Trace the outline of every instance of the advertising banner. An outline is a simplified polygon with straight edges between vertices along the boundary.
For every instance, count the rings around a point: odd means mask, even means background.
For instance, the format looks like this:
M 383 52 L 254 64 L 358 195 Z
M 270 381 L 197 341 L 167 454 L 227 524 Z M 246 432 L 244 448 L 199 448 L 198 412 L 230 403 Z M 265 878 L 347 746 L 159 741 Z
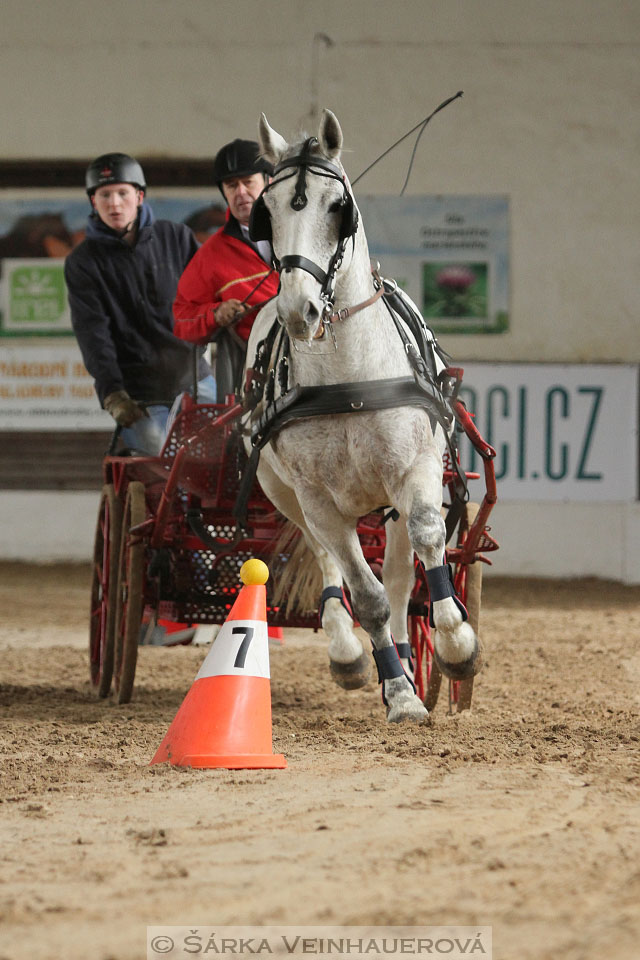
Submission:
M 107 431 L 113 427 L 113 420 L 100 407 L 91 378 L 85 368 L 75 339 L 65 341 L 33 341 L 23 344 L 16 342 L 4 343 L 0 349 L 0 430 L 7 431 L 49 430 L 54 431 L 86 430 Z
M 72 334 L 71 320 L 64 277 L 64 260 L 42 258 L 23 259 L 11 258 L 3 261 L 0 285 L 0 311 L 2 318 L 2 329 L 5 334 L 18 336 Z
M 3 191 L 0 200 L 0 337 L 8 338 L 23 337 L 73 336 L 64 278 L 64 257 L 84 239 L 87 221 L 91 208 L 81 189 L 72 192 L 34 188 L 21 191 Z M 212 186 L 211 190 L 177 190 L 175 195 L 166 190 L 151 191 L 149 203 L 156 218 L 186 223 L 202 243 L 225 222 L 225 204 L 215 196 L 217 192 Z
M 484 438 L 496 449 L 495 467 L 500 501 L 554 500 L 628 502 L 638 499 L 638 430 L 639 368 L 632 365 L 489 364 L 466 363 L 461 395 Z M 110 430 L 112 419 L 100 409 L 90 376 L 86 372 L 75 341 L 32 342 L 4 344 L 0 353 L 0 430 Z M 461 460 L 465 470 L 482 473 L 482 460 L 463 436 L 461 443 Z M 484 487 L 483 480 L 471 480 L 471 499 L 481 499 Z
M 469 363 L 464 365 L 464 381 L 460 395 L 471 412 L 482 435 L 496 450 L 495 466 L 499 500 L 551 500 L 627 502 L 638 499 L 638 435 L 639 367 L 631 365 L 491 364 Z M 481 459 L 464 437 L 461 445 L 464 469 L 482 473 Z M 482 496 L 482 481 L 471 481 L 471 500 Z
M 423 312 L 436 333 L 501 333 L 509 326 L 508 198 L 504 196 L 430 195 L 404 197 L 366 196 L 357 197 L 372 257 L 380 261 L 383 277 L 397 280 Z M 9 192 L 0 199 L 0 337 L 72 334 L 63 278 L 63 258 L 84 238 L 89 206 L 81 191 L 32 190 Z M 224 222 L 225 206 L 213 190 L 150 190 L 148 201 L 156 217 L 188 224 L 201 243 Z
M 508 197 L 504 196 L 447 195 L 398 197 L 382 196 L 366 196 L 358 199 L 372 258 L 379 260 L 383 277 L 397 281 L 415 302 L 435 333 L 497 334 L 506 331 L 509 325 Z

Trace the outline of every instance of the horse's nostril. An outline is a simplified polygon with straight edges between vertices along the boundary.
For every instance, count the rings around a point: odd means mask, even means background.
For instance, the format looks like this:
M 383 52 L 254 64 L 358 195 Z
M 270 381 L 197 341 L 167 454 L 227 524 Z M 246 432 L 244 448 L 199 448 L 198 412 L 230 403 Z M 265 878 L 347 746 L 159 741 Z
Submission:
M 319 319 L 320 315 L 320 311 L 316 303 L 312 300 L 307 300 L 305 307 L 305 318 L 307 323 L 311 324 L 315 322 Z

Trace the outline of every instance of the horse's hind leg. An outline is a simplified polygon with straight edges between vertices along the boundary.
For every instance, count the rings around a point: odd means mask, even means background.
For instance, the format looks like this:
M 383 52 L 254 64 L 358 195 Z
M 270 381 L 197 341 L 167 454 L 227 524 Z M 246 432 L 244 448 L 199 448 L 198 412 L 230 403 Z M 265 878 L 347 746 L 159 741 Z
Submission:
M 345 689 L 357 689 L 367 684 L 370 673 L 370 657 L 363 651 L 361 642 L 353 630 L 353 618 L 345 602 L 342 575 L 339 568 L 328 552 L 310 532 L 305 520 L 301 517 L 296 523 L 300 528 L 309 550 L 313 555 L 321 571 L 323 588 L 320 600 L 321 626 L 329 639 L 328 650 L 331 676 L 337 684 Z
M 328 652 L 332 677 L 337 684 L 346 689 L 355 689 L 366 685 L 370 674 L 370 657 L 363 651 L 361 642 L 354 632 L 351 614 L 343 603 L 343 581 L 341 572 L 328 552 L 310 532 L 294 491 L 283 483 L 267 462 L 262 462 L 259 476 L 260 482 L 266 494 L 279 510 L 300 529 L 310 552 L 317 562 L 321 572 L 323 589 L 321 625 L 329 640 Z
M 370 672 L 370 658 L 362 649 L 361 642 L 352 629 L 352 618 L 344 603 L 343 580 L 339 569 L 327 551 L 313 538 L 316 544 L 314 552 L 323 575 L 323 592 L 321 624 L 330 641 L 328 650 L 332 677 L 337 684 L 345 689 L 356 689 L 366 685 Z
M 391 636 L 390 623 L 390 605 L 384 587 L 376 578 L 363 556 L 355 525 L 347 526 L 329 502 L 317 504 L 312 507 L 305 502 L 305 515 L 307 523 L 313 534 L 333 555 L 349 588 L 355 612 L 362 626 L 369 635 L 374 647 L 374 654 L 383 686 L 383 699 L 387 706 L 387 718 L 391 723 L 407 719 L 424 720 L 428 713 L 421 701 L 415 694 L 415 687 L 403 670 Z

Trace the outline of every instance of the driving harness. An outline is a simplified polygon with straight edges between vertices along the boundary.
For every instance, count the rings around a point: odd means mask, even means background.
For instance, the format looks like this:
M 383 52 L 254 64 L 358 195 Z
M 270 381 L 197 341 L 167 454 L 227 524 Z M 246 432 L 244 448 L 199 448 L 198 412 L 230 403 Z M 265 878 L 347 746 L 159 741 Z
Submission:
M 296 268 L 302 269 L 314 277 L 321 285 L 320 297 L 325 305 L 325 312 L 333 309 L 335 277 L 341 264 L 348 241 L 355 237 L 359 220 L 358 211 L 342 171 L 330 160 L 312 153 L 313 147 L 319 145 L 316 137 L 309 137 L 303 145 L 300 154 L 282 161 L 275 167 L 272 181 L 267 184 L 253 205 L 249 226 L 250 238 L 255 241 L 266 240 L 272 243 L 272 227 L 269 212 L 264 199 L 266 193 L 282 182 L 297 176 L 294 193 L 290 203 L 293 210 L 299 212 L 307 206 L 306 181 L 307 173 L 336 180 L 343 187 L 343 195 L 338 205 L 341 215 L 337 248 L 330 261 L 327 271 L 307 258 L 296 254 L 283 256 L 279 260 L 274 256 L 274 265 L 280 273 Z M 283 171 L 287 171 L 284 176 L 279 176 Z
M 455 415 L 453 404 L 460 386 L 459 376 L 448 368 L 450 359 L 439 346 L 428 326 L 409 298 L 400 291 L 394 281 L 386 281 L 373 271 L 374 295 L 362 303 L 334 312 L 335 279 L 349 239 L 354 243 L 359 220 L 358 211 L 341 169 L 329 160 L 311 152 L 319 142 L 313 137 L 306 139 L 299 155 L 281 161 L 275 168 L 273 178 L 253 205 L 249 229 L 252 240 L 272 240 L 271 220 L 263 195 L 283 181 L 298 176 L 290 206 L 299 212 L 307 205 L 306 180 L 308 174 L 336 179 L 343 187 L 338 244 L 326 271 L 310 260 L 298 255 L 274 256 L 274 265 L 281 273 L 298 267 L 313 276 L 321 286 L 323 336 L 330 335 L 337 350 L 332 322 L 343 320 L 382 298 L 400 336 L 412 370 L 412 376 L 307 387 L 289 383 L 289 357 L 291 346 L 287 333 L 276 319 L 265 338 L 258 344 L 253 366 L 248 369 L 245 387 L 246 407 L 251 412 L 262 402 L 265 408 L 251 428 L 252 452 L 242 477 L 234 510 L 239 525 L 246 526 L 248 500 L 255 479 L 261 450 L 289 423 L 310 417 L 382 410 L 403 406 L 417 406 L 427 410 L 433 431 L 440 424 L 446 438 L 454 472 L 456 497 L 462 505 L 467 497 L 466 479 L 458 464 L 455 446 L 451 436 Z

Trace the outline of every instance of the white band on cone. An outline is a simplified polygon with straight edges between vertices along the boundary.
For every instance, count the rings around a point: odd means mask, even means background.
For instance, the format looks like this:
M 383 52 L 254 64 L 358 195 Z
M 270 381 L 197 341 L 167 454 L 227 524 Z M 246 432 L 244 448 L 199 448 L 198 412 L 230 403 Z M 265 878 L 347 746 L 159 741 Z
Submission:
M 265 621 L 243 620 L 227 620 L 222 626 L 195 679 L 216 676 L 233 676 L 237 675 L 270 678 L 267 624 Z

